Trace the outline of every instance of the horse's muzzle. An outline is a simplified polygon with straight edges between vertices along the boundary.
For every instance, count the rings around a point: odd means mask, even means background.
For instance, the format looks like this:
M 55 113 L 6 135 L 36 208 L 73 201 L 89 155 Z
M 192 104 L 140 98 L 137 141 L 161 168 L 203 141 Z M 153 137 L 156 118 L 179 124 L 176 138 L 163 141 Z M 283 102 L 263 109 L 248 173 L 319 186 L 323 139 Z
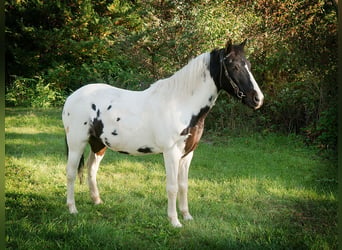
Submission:
M 264 98 L 263 94 L 258 92 L 254 90 L 252 91 L 246 95 L 246 97 L 242 99 L 243 103 L 250 107 L 251 108 L 255 110 L 259 109 L 263 104 Z

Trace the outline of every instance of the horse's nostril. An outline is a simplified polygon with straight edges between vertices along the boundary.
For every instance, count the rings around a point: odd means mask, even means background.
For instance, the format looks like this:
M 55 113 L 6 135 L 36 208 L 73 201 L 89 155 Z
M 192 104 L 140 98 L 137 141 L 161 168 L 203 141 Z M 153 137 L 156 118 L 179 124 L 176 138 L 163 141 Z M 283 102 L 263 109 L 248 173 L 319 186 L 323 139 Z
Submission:
M 255 96 L 254 97 L 254 101 L 255 103 L 259 103 L 260 101 L 259 97 L 257 95 Z

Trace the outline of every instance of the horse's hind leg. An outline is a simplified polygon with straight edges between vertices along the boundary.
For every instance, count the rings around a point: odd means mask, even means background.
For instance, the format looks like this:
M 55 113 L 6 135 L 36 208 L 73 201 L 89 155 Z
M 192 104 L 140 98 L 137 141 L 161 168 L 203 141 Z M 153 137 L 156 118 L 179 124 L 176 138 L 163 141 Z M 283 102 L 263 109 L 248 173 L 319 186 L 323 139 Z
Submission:
M 86 143 L 81 143 L 81 144 L 77 146 L 78 147 L 68 145 L 69 149 L 68 150 L 68 160 L 66 169 L 67 175 L 67 204 L 69 208 L 70 213 L 77 213 L 76 204 L 75 206 L 74 190 L 74 186 L 80 160 L 83 154 L 83 153 Z
M 97 173 L 101 160 L 103 159 L 106 148 L 105 146 L 103 149 L 96 153 L 95 153 L 91 151 L 90 152 L 88 160 L 88 182 L 90 191 L 90 195 L 92 199 L 95 204 L 99 204 L 102 203 L 99 192 L 96 179 Z

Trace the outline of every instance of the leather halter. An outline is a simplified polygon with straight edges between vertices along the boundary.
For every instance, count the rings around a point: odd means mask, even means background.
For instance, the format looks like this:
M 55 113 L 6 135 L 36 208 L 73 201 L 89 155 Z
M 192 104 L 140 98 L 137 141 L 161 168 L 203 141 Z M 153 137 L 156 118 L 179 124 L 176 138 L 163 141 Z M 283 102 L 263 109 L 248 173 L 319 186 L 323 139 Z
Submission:
M 222 66 L 224 70 L 224 73 L 229 82 L 234 90 L 235 93 L 238 98 L 241 99 L 246 96 L 239 88 L 235 82 L 232 79 L 229 75 L 226 64 L 223 62 L 228 58 L 229 54 L 226 56 L 224 58 L 222 53 L 220 53 L 220 85 L 222 88 L 222 82 L 221 84 L 222 78 Z

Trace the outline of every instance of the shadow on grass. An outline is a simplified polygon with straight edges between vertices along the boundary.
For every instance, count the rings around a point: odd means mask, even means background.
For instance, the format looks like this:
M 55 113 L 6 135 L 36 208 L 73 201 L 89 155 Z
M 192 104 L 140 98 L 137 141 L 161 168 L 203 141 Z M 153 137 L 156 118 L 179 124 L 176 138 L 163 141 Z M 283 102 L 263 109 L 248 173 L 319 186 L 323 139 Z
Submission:
M 266 201 L 246 204 L 229 200 L 230 205 L 204 203 L 200 200 L 195 200 L 189 203 L 195 208 L 195 220 L 190 222 L 184 222 L 184 227 L 180 229 L 175 229 L 170 226 L 166 218 L 165 209 L 156 207 L 148 200 L 144 203 L 118 200 L 97 206 L 92 205 L 87 194 L 82 194 L 83 198 L 77 201 L 81 212 L 77 215 L 70 215 L 65 204 L 65 197 L 54 193 L 47 196 L 29 193 L 23 194 L 12 192 L 6 194 L 6 223 L 7 245 L 8 249 L 36 249 L 40 247 L 71 249 L 124 249 L 128 248 L 141 249 L 267 249 L 309 249 L 324 246 L 333 249 L 337 247 L 336 202 L 323 200 L 295 199 L 288 197 L 279 197 L 275 196 Z
M 217 204 L 204 203 L 196 201 L 191 202 L 194 209 L 195 221 L 185 226 L 185 230 L 191 237 L 186 237 L 184 244 L 190 249 L 195 249 L 200 245 L 204 249 L 337 249 L 337 201 L 319 200 L 315 200 L 300 198 L 271 196 L 268 200 L 251 202 L 238 202 L 226 201 L 229 205 L 220 204 L 221 208 L 217 208 Z M 208 228 L 203 230 L 203 226 Z
M 66 148 L 64 145 L 65 141 L 63 136 L 57 134 L 41 133 L 32 134 L 18 133 L 14 133 L 6 133 L 5 138 L 5 150 L 6 156 L 16 157 L 37 158 L 37 156 L 45 155 L 46 156 L 59 154 L 62 158 L 63 153 L 65 156 L 62 160 L 66 160 Z

